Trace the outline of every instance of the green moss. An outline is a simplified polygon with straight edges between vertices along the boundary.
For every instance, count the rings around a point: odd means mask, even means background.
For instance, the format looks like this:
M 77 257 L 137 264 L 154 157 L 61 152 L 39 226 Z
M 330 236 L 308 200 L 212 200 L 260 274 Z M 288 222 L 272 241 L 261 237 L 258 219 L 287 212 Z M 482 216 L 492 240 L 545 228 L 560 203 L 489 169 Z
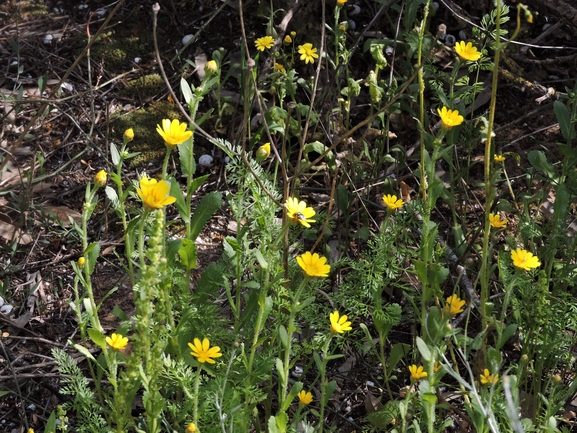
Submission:
M 142 98 L 151 97 L 157 95 L 158 93 L 166 88 L 164 81 L 158 74 L 149 74 L 130 81 L 127 83 L 127 87 L 120 92 L 121 96 L 134 98 L 135 97 Z

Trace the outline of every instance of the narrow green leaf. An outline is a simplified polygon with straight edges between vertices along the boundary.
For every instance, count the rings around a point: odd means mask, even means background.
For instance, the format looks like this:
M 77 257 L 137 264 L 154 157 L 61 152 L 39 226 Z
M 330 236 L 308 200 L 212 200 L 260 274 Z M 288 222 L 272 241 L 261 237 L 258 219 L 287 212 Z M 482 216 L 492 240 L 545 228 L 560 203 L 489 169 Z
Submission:
M 183 95 L 184 99 L 187 104 L 189 104 L 189 103 L 193 97 L 193 93 L 191 88 L 188 82 L 183 78 L 181 78 L 181 82 L 180 83 L 181 87 L 181 91 Z
M 220 192 L 211 192 L 202 198 L 194 212 L 191 219 L 191 229 L 187 236 L 188 238 L 193 240 L 197 238 L 202 229 L 217 209 L 219 209 L 222 204 L 222 196 Z
M 574 129 L 571 123 L 571 115 L 566 105 L 558 100 L 554 102 L 554 109 L 557 120 L 558 120 L 560 129 L 564 138 L 569 142 L 572 138 L 574 134 Z
M 99 347 L 104 350 L 106 345 L 105 338 L 102 332 L 98 330 L 93 328 L 89 328 L 87 331 L 89 336 L 93 343 Z
M 417 347 L 421 355 L 426 362 L 431 362 L 432 358 L 432 354 L 430 350 L 424 341 L 419 337 L 416 338 Z

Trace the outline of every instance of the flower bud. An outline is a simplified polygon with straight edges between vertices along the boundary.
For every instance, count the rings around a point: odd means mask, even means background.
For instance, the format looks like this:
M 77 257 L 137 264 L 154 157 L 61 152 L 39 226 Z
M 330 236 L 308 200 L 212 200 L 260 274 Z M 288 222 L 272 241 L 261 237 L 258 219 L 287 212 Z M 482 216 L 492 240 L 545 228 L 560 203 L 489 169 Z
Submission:
M 261 162 L 265 160 L 269 157 L 271 149 L 270 144 L 268 141 L 267 143 L 266 143 L 259 147 L 256 153 L 256 158 L 257 162 Z
M 123 135 L 123 138 L 125 142 L 126 144 L 134 139 L 134 132 L 132 128 L 130 128 L 126 130 Z
M 84 257 L 83 256 L 79 258 L 77 262 L 80 267 L 83 267 L 84 266 L 86 261 Z
M 293 41 L 290 35 L 286 35 L 284 39 L 284 43 L 287 44 L 293 43 L 291 42 Z
M 186 429 L 186 433 L 193 433 L 197 432 L 197 429 L 195 424 L 194 423 L 190 423 L 187 427 Z
M 102 170 L 101 170 L 95 175 L 94 180 L 94 181 L 97 186 L 101 186 L 105 184 L 106 184 L 107 179 L 107 175 L 106 171 Z
M 207 74 L 213 74 L 217 73 L 218 69 L 218 66 L 215 60 L 211 60 L 207 62 L 204 69 Z

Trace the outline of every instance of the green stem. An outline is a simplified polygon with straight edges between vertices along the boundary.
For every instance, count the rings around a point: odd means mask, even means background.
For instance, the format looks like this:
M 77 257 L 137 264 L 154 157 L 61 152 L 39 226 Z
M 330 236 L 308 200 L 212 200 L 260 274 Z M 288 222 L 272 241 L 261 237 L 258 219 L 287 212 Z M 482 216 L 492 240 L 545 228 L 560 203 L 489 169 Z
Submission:
M 330 336 L 327 340 L 323 348 L 323 360 L 321 374 L 321 394 L 319 416 L 319 424 L 318 433 L 322 433 L 324 426 L 324 417 L 326 385 L 326 368 L 328 363 L 329 349 L 330 343 L 333 337 L 332 332 Z
M 198 400 L 199 388 L 200 378 L 202 370 L 202 365 L 200 362 L 199 365 L 195 379 L 194 386 L 194 405 L 193 420 L 196 425 L 198 425 Z
M 166 179 L 168 164 L 170 157 L 170 155 L 172 150 L 172 146 L 166 145 L 167 150 L 165 156 L 162 169 L 162 179 Z

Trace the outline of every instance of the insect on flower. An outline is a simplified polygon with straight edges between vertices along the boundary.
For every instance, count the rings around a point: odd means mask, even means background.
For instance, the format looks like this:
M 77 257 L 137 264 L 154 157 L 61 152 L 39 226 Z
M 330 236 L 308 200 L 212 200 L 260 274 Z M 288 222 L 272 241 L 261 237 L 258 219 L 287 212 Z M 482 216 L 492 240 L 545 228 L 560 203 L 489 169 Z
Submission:
M 304 221 L 308 220 L 307 219 L 304 214 L 303 214 L 300 212 L 296 212 L 293 217 L 294 222 Z

